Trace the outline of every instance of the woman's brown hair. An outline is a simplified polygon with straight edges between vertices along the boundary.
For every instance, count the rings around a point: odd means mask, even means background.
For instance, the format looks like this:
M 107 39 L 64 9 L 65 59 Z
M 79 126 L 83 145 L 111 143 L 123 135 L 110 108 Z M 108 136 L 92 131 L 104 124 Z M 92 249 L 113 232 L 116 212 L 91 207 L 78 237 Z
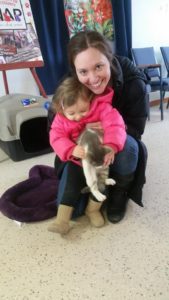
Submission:
M 68 58 L 71 69 L 74 76 L 76 73 L 75 67 L 74 65 L 74 61 L 77 55 L 83 51 L 89 48 L 95 48 L 101 52 L 102 54 L 106 56 L 109 62 L 112 69 L 114 69 L 113 64 L 112 66 L 113 55 L 110 43 L 105 37 L 98 32 L 96 31 L 83 31 L 79 32 L 70 39 L 68 46 Z
M 52 102 L 52 109 L 55 113 L 57 112 L 62 114 L 63 112 L 64 107 L 68 107 L 73 105 L 77 102 L 78 98 L 82 98 L 84 101 L 88 101 L 90 102 L 93 96 L 93 93 L 76 79 L 77 78 L 71 77 L 67 77 L 67 78 L 62 81 L 62 82 L 56 90 L 53 97 Z

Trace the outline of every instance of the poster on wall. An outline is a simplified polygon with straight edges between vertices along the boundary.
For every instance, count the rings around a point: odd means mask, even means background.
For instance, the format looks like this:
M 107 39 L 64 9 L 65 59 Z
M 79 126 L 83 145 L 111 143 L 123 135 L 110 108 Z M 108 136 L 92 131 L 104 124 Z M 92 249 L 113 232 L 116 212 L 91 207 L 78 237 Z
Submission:
M 32 65 L 37 66 L 43 66 L 43 60 L 42 56 L 35 26 L 33 18 L 30 4 L 29 0 L 0 0 L 0 65 L 8 65 L 15 64 L 19 66 L 28 67 Z
M 105 36 L 110 40 L 114 40 L 113 17 L 111 0 L 64 0 L 64 7 L 66 20 L 69 32 L 70 38 L 75 34 L 80 31 L 87 30 L 95 30 L 101 33 Z

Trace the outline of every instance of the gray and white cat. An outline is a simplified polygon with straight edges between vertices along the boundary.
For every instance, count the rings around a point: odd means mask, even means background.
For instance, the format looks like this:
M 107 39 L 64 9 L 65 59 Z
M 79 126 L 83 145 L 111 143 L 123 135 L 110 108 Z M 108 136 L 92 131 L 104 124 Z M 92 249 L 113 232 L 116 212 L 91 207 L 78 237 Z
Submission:
M 108 185 L 113 185 L 116 183 L 115 182 L 112 178 L 108 178 L 109 172 L 109 167 L 107 167 L 103 166 L 104 158 L 105 154 L 110 152 L 112 150 L 111 149 L 102 145 L 102 134 L 97 130 L 87 128 L 83 131 L 78 140 L 78 144 L 84 147 L 86 154 L 85 159 L 82 159 L 82 165 L 86 181 L 88 187 L 86 187 L 82 189 L 82 193 L 88 192 L 90 191 L 99 202 L 103 201 L 107 198 L 106 197 L 103 193 L 105 190 L 105 186 Z

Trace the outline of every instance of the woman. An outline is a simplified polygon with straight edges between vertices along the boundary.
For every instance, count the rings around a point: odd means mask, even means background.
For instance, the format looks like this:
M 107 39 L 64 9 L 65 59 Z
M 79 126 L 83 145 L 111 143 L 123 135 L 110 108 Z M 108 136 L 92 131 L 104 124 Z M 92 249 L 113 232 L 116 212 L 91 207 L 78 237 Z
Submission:
M 117 223 L 124 217 L 129 197 L 142 207 L 142 188 L 145 182 L 145 172 L 147 156 L 146 148 L 141 141 L 141 135 L 143 134 L 147 117 L 147 105 L 146 78 L 144 74 L 134 66 L 132 62 L 127 58 L 113 55 L 109 42 L 99 33 L 95 31 L 78 32 L 69 42 L 68 49 L 68 57 L 72 76 L 78 77 L 76 78 L 96 95 L 102 94 L 105 90 L 107 86 L 111 86 L 115 92 L 112 101 L 113 107 L 117 108 L 125 121 L 127 133 L 127 139 L 123 150 L 117 154 L 113 164 L 110 167 L 110 176 L 116 181 L 116 185 L 110 188 L 108 194 L 106 207 L 108 220 L 113 223 Z M 60 178 L 60 190 L 58 193 L 58 203 L 63 196 L 67 183 L 70 179 L 70 175 L 72 171 L 69 165 L 64 165 Z M 77 201 L 77 208 L 79 209 L 81 203 L 80 198 L 80 190 L 78 187 L 75 193 Z M 89 126 L 101 129 L 99 123 L 94 123 Z M 78 177 L 79 183 L 82 176 L 80 172 L 76 172 Z M 80 212 L 78 210 L 77 215 L 84 211 L 84 207 L 81 207 Z M 60 164 L 56 158 L 56 170 Z

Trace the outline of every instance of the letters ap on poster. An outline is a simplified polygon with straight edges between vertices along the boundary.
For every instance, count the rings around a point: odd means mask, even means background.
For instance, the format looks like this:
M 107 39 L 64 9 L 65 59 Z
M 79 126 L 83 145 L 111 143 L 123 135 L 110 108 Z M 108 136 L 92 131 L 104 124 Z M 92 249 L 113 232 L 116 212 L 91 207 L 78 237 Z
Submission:
M 28 1 L 12 0 L 8 1 L 2 0 L 0 0 L 0 30 L 7 30 L 22 29 L 26 29 L 26 23 L 25 18 L 24 7 L 26 3 L 24 2 L 27 2 L 30 7 L 30 5 Z

